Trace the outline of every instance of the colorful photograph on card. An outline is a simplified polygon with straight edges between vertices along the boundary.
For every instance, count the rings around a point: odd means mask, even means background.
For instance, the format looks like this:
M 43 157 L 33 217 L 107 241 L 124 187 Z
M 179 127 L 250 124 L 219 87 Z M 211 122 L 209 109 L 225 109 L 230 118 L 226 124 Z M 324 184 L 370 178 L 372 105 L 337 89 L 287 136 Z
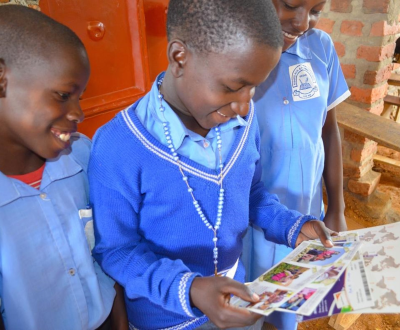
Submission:
M 331 267 L 321 275 L 315 279 L 313 283 L 315 283 L 327 285 L 333 284 L 336 280 L 340 273 L 343 268 L 343 266 L 333 266 Z
M 279 307 L 282 309 L 286 309 L 292 311 L 296 311 L 303 306 L 306 301 L 317 291 L 317 289 L 309 288 L 305 288 L 298 293 L 285 302 Z
M 282 286 L 288 286 L 299 279 L 302 274 L 309 270 L 309 268 L 294 265 L 283 262 L 268 272 L 260 276 L 259 280 L 264 281 Z
M 267 290 L 259 294 L 260 300 L 259 302 L 255 303 L 250 303 L 246 306 L 244 306 L 248 308 L 257 309 L 262 311 L 266 311 L 279 306 L 281 302 L 292 294 L 292 292 L 287 290 L 277 289 L 273 291 L 271 291 Z
M 326 248 L 322 246 L 314 244 L 310 244 L 310 245 L 292 259 L 292 261 L 305 264 L 318 266 L 322 266 L 334 263 L 344 255 L 345 249 L 340 247 Z

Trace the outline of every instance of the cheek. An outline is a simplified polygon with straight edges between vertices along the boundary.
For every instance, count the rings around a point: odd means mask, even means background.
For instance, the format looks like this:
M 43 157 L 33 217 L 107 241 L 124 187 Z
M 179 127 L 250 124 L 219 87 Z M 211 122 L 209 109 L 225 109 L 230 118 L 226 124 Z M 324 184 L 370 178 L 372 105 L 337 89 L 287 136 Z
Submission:
M 317 17 L 312 16 L 310 19 L 309 24 L 309 30 L 313 28 L 317 25 L 318 22 L 320 17 L 319 16 Z

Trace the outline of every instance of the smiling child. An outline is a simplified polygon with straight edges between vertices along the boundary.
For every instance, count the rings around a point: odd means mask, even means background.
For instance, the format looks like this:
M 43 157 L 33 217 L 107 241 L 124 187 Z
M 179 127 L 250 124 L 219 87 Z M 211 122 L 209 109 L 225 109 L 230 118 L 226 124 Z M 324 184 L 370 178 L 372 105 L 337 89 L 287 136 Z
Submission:
M 85 226 L 91 226 L 91 211 L 88 207 L 88 183 L 86 171 L 91 143 L 89 139 L 76 133 L 77 125 L 85 118 L 78 102 L 88 82 L 90 71 L 88 57 L 82 42 L 71 30 L 35 10 L 20 6 L 0 6 L 0 217 L 0 310 L 6 329 L 43 330 L 68 330 L 109 329 L 110 321 L 109 317 L 115 296 L 114 283 L 93 260 L 85 234 Z M 122 314 L 118 321 L 123 321 L 124 308 Z
M 260 180 L 258 127 L 251 99 L 256 86 L 265 80 L 278 61 L 281 53 L 282 37 L 280 25 L 270 1 L 248 0 L 170 0 L 167 27 L 169 44 L 167 52 L 169 63 L 167 71 L 158 76 L 150 92 L 137 102 L 120 113 L 95 134 L 89 169 L 92 202 L 94 206 L 96 243 L 94 255 L 105 271 L 124 287 L 129 321 L 132 329 L 212 329 L 250 326 L 262 316 L 229 305 L 230 295 L 234 294 L 250 302 L 258 302 L 258 296 L 250 293 L 244 283 L 244 268 L 240 258 L 242 250 L 242 238 L 250 220 L 265 229 L 266 237 L 277 242 L 293 246 L 308 237 L 320 237 L 329 247 L 328 232 L 321 222 L 282 206 L 275 196 L 268 194 Z

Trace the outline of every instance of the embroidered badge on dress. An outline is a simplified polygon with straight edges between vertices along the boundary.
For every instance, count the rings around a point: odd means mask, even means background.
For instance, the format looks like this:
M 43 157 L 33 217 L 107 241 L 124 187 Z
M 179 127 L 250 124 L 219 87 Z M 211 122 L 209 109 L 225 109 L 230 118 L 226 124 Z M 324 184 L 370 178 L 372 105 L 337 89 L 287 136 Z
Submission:
M 292 92 L 292 96 L 294 101 L 302 101 L 319 97 L 320 93 L 318 85 L 311 64 L 308 62 L 305 63 L 297 64 L 289 67 L 289 73 L 291 81 Z

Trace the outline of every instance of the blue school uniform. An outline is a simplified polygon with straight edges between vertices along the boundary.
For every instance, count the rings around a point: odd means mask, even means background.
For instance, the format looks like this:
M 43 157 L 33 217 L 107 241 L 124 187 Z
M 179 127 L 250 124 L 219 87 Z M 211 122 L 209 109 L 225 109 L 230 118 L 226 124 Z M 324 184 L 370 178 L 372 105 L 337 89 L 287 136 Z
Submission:
M 36 189 L 18 180 L 9 178 L 0 172 L 0 306 L 6 329 L 43 330 L 82 330 L 95 329 L 101 325 L 110 313 L 115 295 L 114 282 L 104 274 L 97 263 L 93 260 L 85 233 L 85 228 L 90 231 L 91 214 L 87 208 L 89 191 L 86 171 L 91 143 L 88 138 L 76 134 L 71 136 L 72 150 L 64 150 L 58 158 L 46 162 L 40 189 Z
M 89 172 L 91 198 L 94 204 L 96 245 L 92 253 L 104 270 L 124 287 L 127 312 L 132 329 L 194 329 L 208 321 L 207 317 L 191 306 L 189 294 L 192 281 L 198 276 L 212 276 L 214 272 L 213 249 L 214 232 L 204 224 L 197 211 L 177 163 L 171 154 L 164 134 L 163 119 L 160 115 L 157 82 L 155 82 L 151 91 L 139 101 L 120 113 L 111 121 L 99 129 L 94 137 Z M 264 228 L 266 237 L 279 243 L 293 246 L 303 224 L 314 217 L 304 216 L 281 205 L 275 195 L 268 194 L 260 180 L 259 151 L 259 131 L 253 105 L 245 118 L 230 121 L 221 126 L 222 150 L 225 160 L 223 171 L 223 186 L 225 190 L 222 224 L 218 230 L 218 269 L 222 275 L 229 276 L 242 283 L 244 279 L 244 267 L 240 259 L 242 248 L 242 238 L 247 229 L 249 220 Z M 179 154 L 181 168 L 192 188 L 195 197 L 206 215 L 209 222 L 214 226 L 218 213 L 220 172 L 213 154 L 217 148 L 211 131 L 205 139 L 187 130 L 167 103 L 163 101 L 166 119 L 169 123 L 172 143 Z M 210 143 L 214 150 L 210 154 L 204 144 Z M 205 149 L 208 156 L 195 156 Z M 206 162 L 201 158 L 210 156 Z
M 261 144 L 262 180 L 269 192 L 277 194 L 282 204 L 305 214 L 311 214 L 323 220 L 324 212 L 322 189 L 322 177 L 324 166 L 324 147 L 322 137 L 322 130 L 328 111 L 346 99 L 350 94 L 340 66 L 331 38 L 323 31 L 312 29 L 299 38 L 295 44 L 282 54 L 280 61 L 267 80 L 257 88 L 254 98 L 260 128 Z M 262 231 L 254 227 L 245 238 L 245 245 L 248 280 L 253 280 L 283 258 L 290 252 L 289 248 L 266 241 Z M 284 330 L 290 329 L 287 325 Z

